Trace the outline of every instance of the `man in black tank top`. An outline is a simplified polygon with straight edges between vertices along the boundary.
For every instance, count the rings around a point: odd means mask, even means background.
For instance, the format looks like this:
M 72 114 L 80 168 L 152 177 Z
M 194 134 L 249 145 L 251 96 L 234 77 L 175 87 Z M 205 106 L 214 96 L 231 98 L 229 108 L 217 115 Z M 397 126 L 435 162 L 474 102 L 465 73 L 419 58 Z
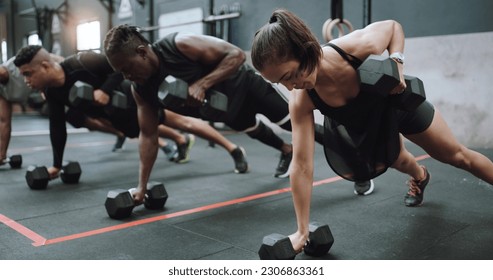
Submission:
M 288 177 L 292 154 L 292 146 L 275 134 L 271 128 L 255 117 L 258 112 L 285 130 L 291 131 L 291 125 L 287 101 L 271 84 L 267 82 L 251 67 L 245 63 L 245 54 L 241 49 L 225 41 L 210 36 L 171 34 L 151 45 L 139 32 L 138 28 L 124 25 L 112 28 L 108 33 L 104 42 L 106 56 L 115 70 L 122 73 L 128 79 L 134 82 L 134 95 L 139 108 L 139 113 L 142 132 L 141 142 L 141 161 L 138 191 L 143 195 L 135 195 L 136 200 L 142 199 L 155 156 L 155 129 L 152 124 L 156 122 L 156 112 L 161 105 L 158 99 L 158 87 L 168 75 L 185 80 L 189 85 L 188 90 L 189 96 L 187 105 L 180 109 L 172 108 L 183 114 L 208 118 L 198 113 L 207 89 L 215 89 L 228 96 L 228 112 L 219 120 L 235 130 L 245 132 L 251 137 L 281 151 L 281 159 L 275 174 L 276 177 Z M 318 133 L 318 140 L 322 134 Z
M 307 240 L 310 208 L 311 188 L 313 181 L 313 138 L 309 132 L 313 130 L 313 110 L 318 109 L 332 122 L 338 123 L 328 127 L 346 128 L 327 130 L 329 138 L 333 139 L 336 132 L 348 140 L 344 148 L 353 152 L 338 159 L 344 162 L 348 157 L 362 160 L 356 163 L 347 161 L 349 174 L 340 174 L 348 178 L 358 177 L 359 173 L 350 171 L 365 167 L 370 171 L 363 175 L 374 177 L 383 173 L 389 166 L 411 177 L 407 184 L 409 189 L 404 199 L 405 205 L 411 207 L 421 205 L 424 197 L 424 191 L 430 179 L 430 174 L 425 166 L 419 165 L 415 157 L 405 149 L 403 136 L 421 147 L 431 156 L 440 161 L 465 170 L 488 183 L 493 185 L 493 162 L 485 156 L 466 147 L 457 141 L 441 115 L 429 102 L 425 101 L 415 111 L 405 112 L 393 107 L 389 96 L 402 93 L 407 87 L 403 76 L 404 58 L 403 52 L 405 40 L 402 26 L 394 20 L 375 22 L 363 28 L 331 41 L 332 47 L 321 47 L 316 37 L 301 19 L 287 10 L 279 9 L 273 13 L 268 23 L 255 34 L 252 49 L 252 62 L 267 80 L 284 84 L 287 88 L 292 90 L 290 101 L 290 111 L 293 122 L 294 162 L 291 179 L 298 230 L 290 236 L 295 251 L 302 249 Z M 364 61 L 370 54 L 381 55 L 388 52 L 396 64 L 400 75 L 400 83 L 384 97 L 371 96 L 361 91 L 356 69 L 358 61 Z M 339 153 L 340 148 L 334 145 L 326 148 L 333 151 L 332 157 Z M 333 140 L 330 144 L 339 144 Z
M 58 176 L 62 165 L 64 150 L 67 138 L 66 120 L 75 127 L 86 127 L 90 129 L 109 133 L 124 137 L 134 138 L 139 136 L 140 130 L 137 118 L 137 109 L 128 83 L 124 81 L 122 75 L 113 71 L 105 56 L 91 52 L 84 52 L 68 57 L 62 62 L 54 61 L 49 55 L 47 51 L 39 46 L 28 46 L 19 51 L 14 62 L 30 87 L 43 91 L 49 106 L 50 137 L 53 153 L 53 166 L 47 169 L 52 179 Z M 173 139 L 178 144 L 178 157 L 176 161 L 183 164 L 188 158 L 188 153 L 193 140 L 193 135 L 184 135 L 161 124 L 163 122 L 183 130 L 196 132 L 201 135 L 206 135 L 208 140 L 210 139 L 223 146 L 227 144 L 233 146 L 235 145 L 205 123 L 200 120 L 171 113 L 167 120 L 162 119 L 156 126 L 159 131 L 160 136 Z M 69 91 L 77 80 L 90 84 L 94 89 L 94 105 L 75 108 L 69 100 Z M 129 107 L 123 115 L 113 116 L 104 109 L 115 89 L 127 95 Z M 164 148 L 164 140 L 159 144 Z M 39 71 L 41 66 L 44 71 Z

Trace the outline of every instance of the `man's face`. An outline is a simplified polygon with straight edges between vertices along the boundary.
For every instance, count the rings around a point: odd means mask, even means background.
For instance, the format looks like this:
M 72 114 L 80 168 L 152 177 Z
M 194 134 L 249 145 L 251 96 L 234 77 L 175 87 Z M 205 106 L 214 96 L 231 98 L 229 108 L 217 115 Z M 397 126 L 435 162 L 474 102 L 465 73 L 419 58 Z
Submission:
M 49 79 L 48 71 L 48 67 L 45 63 L 41 63 L 31 62 L 32 63 L 25 64 L 19 67 L 20 73 L 24 76 L 24 80 L 28 87 L 38 90 L 44 90 L 47 86 Z
M 134 52 L 136 54 L 130 55 L 123 53 L 118 53 L 108 57 L 108 61 L 116 72 L 122 73 L 125 78 L 138 84 L 142 85 L 146 83 L 149 78 L 153 75 L 153 71 L 147 53 L 142 53 Z

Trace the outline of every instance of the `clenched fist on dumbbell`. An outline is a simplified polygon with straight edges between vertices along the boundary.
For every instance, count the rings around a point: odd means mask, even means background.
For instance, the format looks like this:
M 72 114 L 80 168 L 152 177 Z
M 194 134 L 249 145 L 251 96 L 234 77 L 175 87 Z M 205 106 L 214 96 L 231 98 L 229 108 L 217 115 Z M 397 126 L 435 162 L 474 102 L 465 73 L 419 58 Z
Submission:
M 133 195 L 136 190 L 137 189 L 133 188 L 129 190 L 119 189 L 109 191 L 105 202 L 105 206 L 108 216 L 114 219 L 123 219 L 129 217 L 135 207 L 141 204 L 135 202 Z M 168 195 L 163 184 L 158 182 L 151 182 L 147 184 L 147 189 L 143 203 L 146 209 L 157 210 L 162 209 L 167 201 Z
M 25 177 L 28 185 L 31 189 L 39 190 L 42 189 L 46 189 L 49 181 L 58 177 L 58 174 L 50 174 L 48 168 L 44 166 L 31 166 L 27 169 Z M 65 162 L 59 174 L 62 181 L 67 184 L 73 184 L 78 183 L 82 172 L 80 166 L 78 162 L 73 161 L 71 162 Z

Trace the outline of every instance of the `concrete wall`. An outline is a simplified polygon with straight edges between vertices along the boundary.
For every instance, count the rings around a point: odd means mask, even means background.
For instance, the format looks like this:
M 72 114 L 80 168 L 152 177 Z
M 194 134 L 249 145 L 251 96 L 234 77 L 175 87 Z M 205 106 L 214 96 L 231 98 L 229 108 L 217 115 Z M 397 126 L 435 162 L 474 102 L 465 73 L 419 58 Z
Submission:
M 405 49 L 406 59 L 405 70 L 406 74 L 417 76 L 423 80 L 428 98 L 442 113 L 445 119 L 458 139 L 468 147 L 489 148 L 493 147 L 493 95 L 491 84 L 493 73 L 493 32 L 468 34 L 437 36 L 407 39 Z

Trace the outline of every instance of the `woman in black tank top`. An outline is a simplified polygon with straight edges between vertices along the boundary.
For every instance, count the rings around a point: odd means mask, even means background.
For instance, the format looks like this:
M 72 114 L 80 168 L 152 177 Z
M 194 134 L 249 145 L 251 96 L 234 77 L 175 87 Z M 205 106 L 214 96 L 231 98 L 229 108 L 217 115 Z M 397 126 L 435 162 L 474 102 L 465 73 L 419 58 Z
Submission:
M 272 82 L 282 84 L 291 90 L 290 103 L 290 111 L 293 129 L 293 154 L 292 169 L 290 178 L 297 221 L 298 230 L 290 236 L 295 251 L 301 250 L 308 238 L 308 231 L 311 191 L 313 183 L 314 123 L 313 110 L 318 109 L 329 118 L 352 128 L 348 131 L 364 130 L 367 125 L 361 125 L 366 119 L 355 115 L 370 113 L 367 118 L 372 118 L 377 107 L 384 102 L 377 102 L 360 94 L 356 67 L 371 54 L 381 55 L 386 50 L 397 63 L 401 82 L 389 94 L 400 94 L 406 87 L 403 77 L 403 69 L 404 33 L 400 24 L 392 20 L 376 22 L 330 42 L 332 47 L 320 47 L 316 37 L 296 15 L 281 9 L 274 12 L 269 22 L 255 34 L 252 49 L 252 62 L 264 77 Z M 493 184 L 493 163 L 486 157 L 465 147 L 457 142 L 440 113 L 437 111 L 430 117 L 431 123 L 421 131 L 403 136 L 420 146 L 435 159 L 468 171 L 488 183 Z M 416 206 L 422 203 L 424 190 L 430 178 L 430 174 L 424 166 L 418 164 L 415 158 L 405 148 L 398 129 L 390 133 L 396 135 L 399 142 L 396 159 L 389 159 L 386 163 L 397 170 L 410 176 L 408 193 L 405 198 L 405 206 Z M 391 130 L 379 130 L 377 135 Z M 421 112 L 415 112 L 417 118 Z

